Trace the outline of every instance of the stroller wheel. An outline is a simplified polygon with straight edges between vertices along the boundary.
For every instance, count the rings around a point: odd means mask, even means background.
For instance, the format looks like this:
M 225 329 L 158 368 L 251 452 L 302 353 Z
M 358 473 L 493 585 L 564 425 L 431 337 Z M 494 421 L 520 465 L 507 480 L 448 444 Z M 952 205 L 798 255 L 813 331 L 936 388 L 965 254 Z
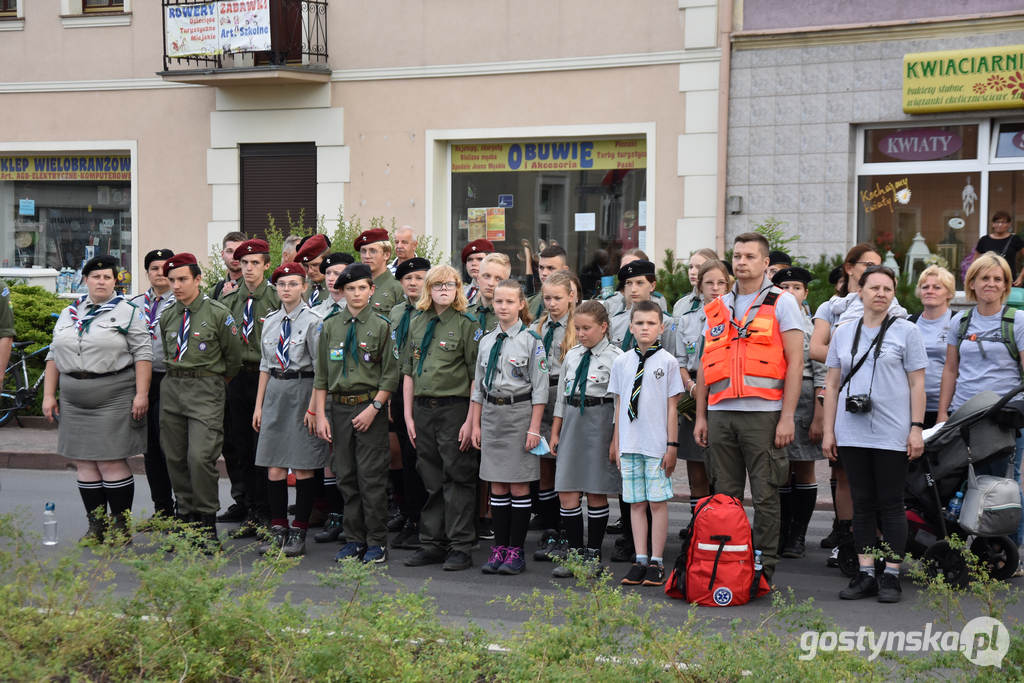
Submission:
M 967 565 L 962 555 L 956 550 L 950 547 L 948 541 L 940 540 L 930 547 L 926 551 L 923 559 L 930 577 L 942 576 L 946 582 L 952 586 L 959 588 L 966 586 L 969 576 Z
M 971 551 L 976 555 L 986 568 L 990 576 L 997 580 L 1006 580 L 1012 576 L 1018 565 L 1019 555 L 1016 544 L 1007 536 L 997 536 L 993 537 L 977 537 L 971 546 Z

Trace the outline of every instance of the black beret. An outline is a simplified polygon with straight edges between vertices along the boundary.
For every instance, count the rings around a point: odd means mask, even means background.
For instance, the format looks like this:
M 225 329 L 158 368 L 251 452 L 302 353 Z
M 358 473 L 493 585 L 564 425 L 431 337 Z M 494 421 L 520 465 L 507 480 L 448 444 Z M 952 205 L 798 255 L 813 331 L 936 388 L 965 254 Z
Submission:
M 804 268 L 790 266 L 779 270 L 772 279 L 772 283 L 778 287 L 784 282 L 800 281 L 806 286 L 813 278 L 812 274 Z
M 371 269 L 367 265 L 360 263 L 354 263 L 347 266 L 337 279 L 335 285 L 335 290 L 342 290 L 346 284 L 357 282 L 362 279 L 367 279 L 372 285 L 373 279 Z
M 656 272 L 654 263 L 644 260 L 634 260 L 621 267 L 618 273 L 618 279 L 621 284 L 630 278 L 645 275 L 655 275 Z
M 427 259 L 419 257 L 414 257 L 403 262 L 397 266 L 395 275 L 396 279 L 400 280 L 406 275 L 413 272 L 422 271 L 428 271 L 432 265 Z
M 87 277 L 92 271 L 109 269 L 112 270 L 115 277 L 117 276 L 119 269 L 118 259 L 108 254 L 103 254 L 95 257 L 86 262 L 82 269 L 82 275 Z
M 169 249 L 156 249 L 147 253 L 144 258 L 144 266 L 147 271 L 153 261 L 162 261 L 167 259 L 174 255 L 173 251 Z
M 786 252 L 779 250 L 772 250 L 769 254 L 769 265 L 792 265 L 792 258 Z
M 354 258 L 351 254 L 342 252 L 336 252 L 330 254 L 323 259 L 318 266 L 318 268 L 322 274 L 325 274 L 328 268 L 335 265 L 348 265 L 354 263 Z

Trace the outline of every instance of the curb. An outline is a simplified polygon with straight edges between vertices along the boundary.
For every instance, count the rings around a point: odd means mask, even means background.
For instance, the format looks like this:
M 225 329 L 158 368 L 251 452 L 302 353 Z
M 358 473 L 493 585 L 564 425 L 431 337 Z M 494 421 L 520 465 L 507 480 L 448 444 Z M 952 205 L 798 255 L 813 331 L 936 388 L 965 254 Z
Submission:
M 10 452 L 0 451 L 0 468 L 34 470 L 58 470 L 74 471 L 75 467 L 72 461 L 59 455 L 51 453 L 27 452 Z M 126 459 L 133 474 L 138 475 L 145 475 L 144 455 L 136 455 Z M 222 456 L 217 461 L 216 465 L 220 478 L 227 478 L 226 467 Z

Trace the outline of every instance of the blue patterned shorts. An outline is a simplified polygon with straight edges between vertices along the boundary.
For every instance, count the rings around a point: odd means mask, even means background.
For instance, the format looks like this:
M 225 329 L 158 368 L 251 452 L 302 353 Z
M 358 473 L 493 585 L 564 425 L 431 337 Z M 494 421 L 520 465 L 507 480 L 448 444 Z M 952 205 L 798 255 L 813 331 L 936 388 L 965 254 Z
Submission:
M 671 480 L 665 475 L 661 459 L 634 453 L 621 453 L 620 457 L 623 492 L 623 499 L 625 503 L 652 502 L 662 502 L 671 499 L 673 495 Z

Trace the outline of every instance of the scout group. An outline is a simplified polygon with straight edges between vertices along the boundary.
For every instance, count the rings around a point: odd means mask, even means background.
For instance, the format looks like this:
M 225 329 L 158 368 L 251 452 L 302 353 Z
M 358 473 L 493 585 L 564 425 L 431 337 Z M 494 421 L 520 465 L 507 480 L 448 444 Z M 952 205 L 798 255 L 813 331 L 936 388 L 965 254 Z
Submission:
M 179 518 L 198 527 L 210 549 L 218 546 L 217 522 L 240 522 L 233 537 L 258 536 L 260 552 L 302 556 L 313 516 L 324 520 L 314 542 L 340 543 L 337 561 L 387 562 L 389 547 L 414 550 L 403 563 L 455 571 L 471 568 L 478 539 L 492 540 L 482 572 L 511 575 L 525 571 L 527 530 L 543 529 L 533 561 L 578 556 L 592 572 L 603 572 L 602 548 L 609 526 L 609 496 L 617 497 L 622 529 L 609 560 L 630 563 L 621 584 L 662 586 L 672 479 L 679 457 L 685 461 L 691 504 L 714 491 L 742 498 L 748 477 L 754 506 L 753 537 L 770 580 L 780 557 L 803 557 L 808 524 L 817 499 L 814 461 L 837 455 L 837 524 L 824 543 L 833 548 L 843 534 L 854 533 L 866 565 L 842 597 L 898 601 L 901 540 L 885 519 L 888 504 L 873 478 L 903 481 L 908 457 L 919 456 L 925 357 L 912 323 L 898 319 L 885 341 L 908 350 L 895 363 L 907 371 L 902 380 L 886 376 L 886 393 L 899 414 L 887 439 L 836 409 L 840 374 L 848 379 L 853 352 L 828 343 L 842 316 L 860 320 L 852 349 L 869 347 L 893 300 L 893 277 L 870 246 L 846 259 L 834 298 L 822 306 L 813 324 L 804 304 L 811 276 L 753 232 L 737 235 L 728 265 L 711 249 L 698 250 L 688 262 L 693 291 L 670 307 L 656 290 L 655 267 L 639 249 L 624 255 L 613 295 L 583 292 L 561 246 L 550 246 L 539 254 L 540 291 L 529 299 L 511 273 L 510 260 L 486 240 L 471 241 L 461 252 L 465 272 L 416 257 L 413 230 L 403 227 L 393 237 L 381 229 L 366 230 L 354 241 L 359 263 L 318 234 L 303 239 L 270 274 L 268 243 L 233 232 L 224 241 L 229 276 L 206 295 L 196 256 L 158 248 L 144 256 L 150 289 L 130 300 L 115 294 L 118 267 L 111 256 L 94 257 L 82 270 L 89 291 L 60 314 L 46 366 L 43 411 L 59 421 L 59 453 L 75 461 L 92 542 L 125 540 L 135 484 L 125 458 L 143 452 L 156 515 Z M 896 554 L 877 581 L 868 548 L 876 542 L 876 519 Z M 217 460 L 223 452 L 235 503 L 219 518 Z M 811 360 L 821 322 L 824 355 Z M 289 509 L 287 486 L 293 475 L 296 496 Z M 902 463 L 879 456 L 895 449 Z M 554 576 L 571 576 L 556 562 Z

